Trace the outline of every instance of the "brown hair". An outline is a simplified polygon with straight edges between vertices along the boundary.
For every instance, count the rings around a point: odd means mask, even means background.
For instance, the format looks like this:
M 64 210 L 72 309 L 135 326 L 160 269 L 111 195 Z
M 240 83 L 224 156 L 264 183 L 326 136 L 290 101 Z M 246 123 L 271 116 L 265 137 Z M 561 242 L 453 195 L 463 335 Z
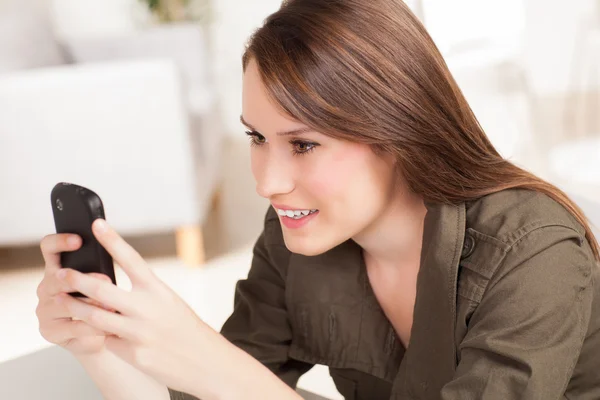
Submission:
M 421 23 L 401 0 L 288 0 L 252 35 L 243 58 L 244 71 L 251 59 L 255 59 L 268 93 L 284 113 L 329 136 L 367 144 L 377 152 L 388 152 L 394 155 L 411 190 L 431 202 L 457 203 L 471 200 L 509 188 L 524 188 L 544 193 L 565 207 L 583 226 L 596 259 L 600 261 L 599 245 L 582 211 L 563 191 L 503 158 L 491 144 L 448 69 L 439 51 Z

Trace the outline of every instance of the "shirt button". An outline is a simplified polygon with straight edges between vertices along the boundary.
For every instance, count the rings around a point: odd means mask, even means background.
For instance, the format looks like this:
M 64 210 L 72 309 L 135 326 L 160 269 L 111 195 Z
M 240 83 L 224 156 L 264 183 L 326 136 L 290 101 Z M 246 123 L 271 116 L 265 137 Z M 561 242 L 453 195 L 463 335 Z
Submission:
M 473 253 L 475 246 L 475 242 L 474 238 L 470 235 L 466 234 L 464 239 L 464 243 L 461 255 L 461 258 L 465 258 L 469 256 Z

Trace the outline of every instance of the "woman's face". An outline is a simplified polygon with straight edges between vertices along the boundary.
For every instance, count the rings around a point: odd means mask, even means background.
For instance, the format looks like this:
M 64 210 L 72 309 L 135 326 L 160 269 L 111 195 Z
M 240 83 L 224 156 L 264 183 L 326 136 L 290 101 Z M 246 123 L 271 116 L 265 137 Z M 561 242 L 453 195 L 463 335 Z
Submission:
M 251 143 L 251 166 L 259 195 L 269 200 L 279 215 L 286 247 L 292 252 L 305 255 L 318 255 L 368 230 L 383 213 L 393 196 L 395 179 L 392 157 L 383 158 L 376 156 L 369 146 L 332 138 L 315 131 L 309 131 L 307 126 L 284 115 L 271 102 L 260 79 L 256 63 L 252 60 L 247 66 L 243 80 L 242 120 L 247 125 Z M 307 130 L 303 133 L 284 134 L 298 130 Z

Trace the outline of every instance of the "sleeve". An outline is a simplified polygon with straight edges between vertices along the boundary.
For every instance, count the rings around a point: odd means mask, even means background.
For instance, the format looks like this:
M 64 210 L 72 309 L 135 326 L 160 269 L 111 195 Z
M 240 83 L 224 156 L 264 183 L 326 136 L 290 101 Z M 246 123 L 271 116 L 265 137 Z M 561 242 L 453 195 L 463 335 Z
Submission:
M 276 216 L 268 213 L 265 220 L 265 228 L 254 245 L 252 263 L 247 279 L 239 281 L 236 286 L 234 301 L 234 311 L 222 327 L 221 334 L 232 343 L 248 353 L 260 362 L 292 388 L 296 386 L 298 379 L 314 365 L 288 358 L 288 350 L 293 336 L 285 301 L 285 274 L 290 254 L 282 241 L 279 223 Z M 195 397 L 169 389 L 171 400 L 197 400 Z
M 544 228 L 531 232 L 509 250 L 499 270 L 490 282 L 481 302 L 471 317 L 467 334 L 459 347 L 459 361 L 453 379 L 442 388 L 441 396 L 442 400 L 501 399 L 559 399 L 563 396 L 580 353 L 591 315 L 592 301 L 591 269 L 594 264 L 585 248 L 581 246 L 581 238 L 563 231 L 558 237 L 554 228 Z

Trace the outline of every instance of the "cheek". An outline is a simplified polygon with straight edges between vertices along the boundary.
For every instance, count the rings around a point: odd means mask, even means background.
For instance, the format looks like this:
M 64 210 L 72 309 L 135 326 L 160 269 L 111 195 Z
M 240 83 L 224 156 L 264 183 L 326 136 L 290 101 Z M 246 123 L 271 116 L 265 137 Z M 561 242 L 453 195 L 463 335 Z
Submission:
M 329 204 L 333 202 L 337 202 L 344 192 L 347 187 L 347 171 L 342 163 L 336 163 L 328 161 L 324 163 L 316 163 L 310 166 L 310 170 L 304 172 L 303 185 L 321 205 Z
M 256 151 L 256 149 L 252 148 L 250 150 L 250 163 L 251 171 L 255 180 L 256 181 L 257 181 L 263 168 L 263 157 L 261 157 L 259 152 Z
M 352 199 L 356 197 L 356 192 L 364 190 L 364 182 L 368 180 L 368 156 L 363 149 L 357 146 L 348 145 L 333 152 L 328 153 L 326 157 L 319 158 L 317 162 L 307 164 L 308 168 L 302 175 L 306 178 L 303 180 L 304 186 L 309 189 L 315 198 L 320 200 L 323 205 L 332 205 L 341 206 L 345 204 L 352 203 Z
M 342 181 L 344 178 L 343 169 L 334 166 L 330 166 L 326 168 L 319 168 L 309 175 L 307 174 L 307 178 L 305 181 L 305 186 L 308 187 L 313 196 L 321 202 L 328 200 L 329 201 L 334 201 L 343 187 L 343 183 Z

